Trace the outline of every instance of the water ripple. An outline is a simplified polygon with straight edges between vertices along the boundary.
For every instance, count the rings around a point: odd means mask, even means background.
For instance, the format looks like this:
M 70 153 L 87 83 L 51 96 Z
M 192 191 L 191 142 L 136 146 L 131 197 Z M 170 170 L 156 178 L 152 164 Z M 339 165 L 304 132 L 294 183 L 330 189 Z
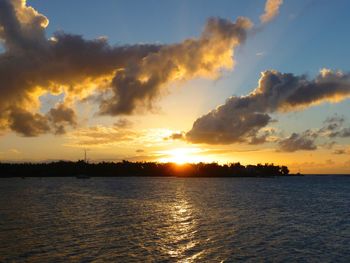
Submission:
M 0 189 L 0 262 L 65 262 L 69 261 L 94 262 L 234 262 L 240 261 L 249 262 L 264 261 L 285 262 L 350 262 L 350 177 L 305 177 L 272 179 L 248 178 L 96 178 L 89 180 L 77 180 L 73 178 L 31 179 L 2 179 Z

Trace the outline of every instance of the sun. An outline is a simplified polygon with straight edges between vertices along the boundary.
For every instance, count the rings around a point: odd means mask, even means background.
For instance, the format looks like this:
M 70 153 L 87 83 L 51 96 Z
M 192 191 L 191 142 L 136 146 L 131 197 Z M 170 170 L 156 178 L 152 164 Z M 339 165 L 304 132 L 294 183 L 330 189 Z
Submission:
M 193 156 L 192 157 L 187 149 L 175 149 L 171 151 L 170 151 L 168 159 L 172 162 L 179 164 L 183 164 L 187 162 L 191 162 L 188 160 L 194 157 Z
M 201 155 L 202 150 L 198 148 L 175 148 L 177 149 L 165 150 L 167 151 L 163 151 L 160 153 L 166 156 L 164 157 L 159 159 L 160 162 L 170 162 L 175 163 L 181 165 L 187 163 L 194 163 L 203 162 L 207 161 L 205 156 Z

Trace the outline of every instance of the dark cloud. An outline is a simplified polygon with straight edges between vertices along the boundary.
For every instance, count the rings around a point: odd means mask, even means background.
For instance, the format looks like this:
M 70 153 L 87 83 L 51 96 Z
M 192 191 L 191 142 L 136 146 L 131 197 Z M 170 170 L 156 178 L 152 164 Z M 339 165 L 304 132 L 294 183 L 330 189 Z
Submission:
M 310 151 L 315 150 L 318 148 L 315 144 L 315 140 L 317 136 L 317 135 L 309 130 L 303 133 L 299 134 L 297 133 L 293 133 L 289 138 L 279 141 L 278 145 L 280 151 L 289 152 L 293 152 L 301 150 L 305 150 Z
M 66 122 L 72 125 L 76 125 L 76 115 L 74 111 L 63 104 L 59 104 L 56 108 L 51 108 L 48 114 L 48 115 L 52 122 L 57 123 L 62 123 Z
M 262 144 L 268 142 L 269 137 L 275 132 L 267 131 L 265 131 L 264 133 L 260 135 L 256 135 L 252 136 L 251 140 L 250 140 L 249 144 L 254 145 Z
M 197 143 L 220 144 L 228 144 L 236 142 L 245 142 L 247 139 L 255 136 L 261 128 L 266 126 L 271 119 L 269 115 L 262 113 L 245 111 L 245 109 L 241 110 L 240 107 L 242 101 L 238 98 L 232 98 L 221 106 L 206 115 L 201 117 L 195 121 L 191 130 L 186 135 L 186 139 L 192 142 Z
M 40 96 L 47 94 L 65 94 L 65 100 L 74 101 L 107 85 L 117 70 L 142 59 L 148 54 L 159 50 L 160 46 L 156 45 L 110 46 L 105 39 L 85 40 L 80 36 L 66 34 L 61 31 L 48 41 L 45 36 L 45 28 L 48 24 L 48 20 L 32 8 L 27 6 L 25 1 L 15 0 L 0 0 L 0 40 L 4 41 L 5 51 L 0 54 L 0 128 L 5 129 L 9 128 L 24 134 L 13 118 L 20 112 L 27 112 L 26 116 L 36 116 L 36 120 L 42 114 L 38 112 L 40 105 Z M 43 132 L 49 132 L 51 129 L 44 129 L 41 124 L 31 135 L 38 135 Z M 58 130 L 62 130 L 65 123 L 61 122 Z M 43 123 L 35 120 L 32 125 Z
M 267 142 L 267 139 L 268 135 L 263 135 L 261 136 L 256 136 L 252 137 L 251 141 L 248 143 L 254 145 L 262 144 Z
M 298 76 L 288 73 L 284 74 L 277 71 L 270 70 L 262 73 L 258 86 L 253 92 L 245 96 L 239 97 L 235 96 L 228 98 L 224 104 L 197 119 L 194 123 L 192 128 L 186 135 L 186 140 L 196 143 L 223 144 L 227 144 L 239 142 L 253 141 L 260 129 L 266 126 L 271 120 L 270 113 L 294 111 L 309 107 L 313 105 L 325 102 L 336 102 L 344 99 L 350 96 L 350 74 L 339 72 L 335 72 L 328 70 L 322 70 L 318 76 L 314 79 L 310 80 L 305 76 Z M 342 134 L 343 136 L 347 135 L 348 130 L 344 130 Z
M 276 129 L 271 127 L 269 128 L 265 128 L 261 129 L 255 134 L 250 137 L 250 141 L 247 142 L 252 145 L 257 145 L 266 143 L 270 142 L 274 142 L 278 141 L 279 135 Z M 270 120 L 270 123 L 272 123 L 276 120 Z
M 336 142 L 334 141 L 329 141 L 331 142 L 327 142 L 321 145 L 326 149 L 332 149 L 336 144 Z
M 122 118 L 120 119 L 116 122 L 114 124 L 115 127 L 122 128 L 129 128 L 133 126 L 133 122 L 129 121 L 128 119 Z
M 53 132 L 56 134 L 61 134 L 65 133 L 65 127 L 67 126 L 76 127 L 77 124 L 75 111 L 68 107 L 63 104 L 58 104 L 55 108 L 51 108 L 49 112 L 45 115 L 37 113 L 32 113 L 23 109 L 15 107 L 12 107 L 8 119 L 10 127 L 12 130 L 24 136 L 28 137 L 32 137 L 37 136 L 41 134 L 49 132 Z
M 53 124 L 54 128 L 56 134 L 61 134 L 65 133 L 65 128 L 68 124 L 72 127 L 76 127 L 77 123 L 77 118 L 76 114 L 74 110 L 61 103 L 55 108 L 51 108 L 47 115 L 48 120 Z
M 321 128 L 319 132 L 322 133 L 328 133 L 326 134 L 330 137 L 335 137 L 329 134 L 333 133 L 339 130 L 339 128 L 341 128 L 345 120 L 343 117 L 335 116 L 331 116 L 333 117 L 328 117 L 324 122 L 324 127 Z
M 178 132 L 180 133 L 174 133 L 169 136 L 163 139 L 168 140 L 180 140 L 184 139 L 184 133 L 182 132 Z
M 11 129 L 16 132 L 24 136 L 29 137 L 37 136 L 43 133 L 49 132 L 50 128 L 49 123 L 46 117 L 38 113 L 34 114 L 19 108 L 13 108 L 11 111 L 9 124 Z
M 304 76 L 298 80 L 298 85 L 292 94 L 288 98 L 285 105 L 287 108 L 302 107 L 307 107 L 311 105 L 321 103 L 326 101 L 331 102 L 338 102 L 350 96 L 350 73 L 334 72 L 330 70 L 324 69 L 320 73 L 314 80 L 310 81 L 306 80 Z
M 13 130 L 24 134 L 13 118 L 18 112 L 26 112 L 26 115 L 38 120 L 31 123 L 40 125 L 35 132 L 29 134 L 35 135 L 52 130 L 43 128 L 41 117 L 45 113 L 40 113 L 40 96 L 51 94 L 63 94 L 65 99 L 63 103 L 73 105 L 75 101 L 84 99 L 95 94 L 99 104 L 100 114 L 116 115 L 133 113 L 139 108 L 152 108 L 154 101 L 158 99 L 165 85 L 174 81 L 181 81 L 199 77 L 216 78 L 222 69 L 231 69 L 234 64 L 234 49 L 244 41 L 252 24 L 247 18 L 238 18 L 235 22 L 219 18 L 210 18 L 207 22 L 203 32 L 198 38 L 189 38 L 178 44 L 162 45 L 136 45 L 114 46 L 109 45 L 105 37 L 92 40 L 85 40 L 80 36 L 57 32 L 48 40 L 46 36 L 45 30 L 49 22 L 47 18 L 26 4 L 26 0 L 0 0 L 0 41 L 4 42 L 5 52 L 0 54 L 0 128 Z M 66 121 L 59 123 L 55 132 L 59 133 L 64 131 L 64 126 L 71 123 Z M 49 115 L 55 114 L 55 110 L 49 110 Z
M 4 42 L 6 48 L 12 52 L 18 52 L 37 51 L 44 48 L 45 50 L 45 35 L 44 30 L 47 26 L 49 21 L 46 17 L 40 14 L 32 8 L 25 5 L 25 1 L 21 0 L 0 0 L 0 37 Z
M 350 128 L 342 128 L 342 129 L 331 133 L 328 135 L 332 138 L 337 137 L 345 138 L 350 137 Z
M 284 139 L 279 140 L 279 149 L 282 151 L 290 151 L 307 150 L 311 150 L 316 149 L 316 139 L 320 138 L 326 139 L 343 138 L 349 136 L 346 132 L 350 129 L 342 127 L 345 123 L 345 118 L 342 116 L 335 115 L 327 118 L 324 122 L 324 126 L 319 129 L 307 130 L 302 133 L 293 133 L 291 137 Z M 336 143 L 335 141 L 327 141 L 319 145 L 327 149 L 332 149 Z M 338 149 L 333 151 L 334 154 L 343 154 L 347 151 L 340 149 Z
M 320 134 L 327 137 L 332 138 L 343 138 L 350 137 L 350 127 L 344 127 L 345 122 L 345 118 L 342 116 L 335 115 L 326 119 L 324 122 L 324 127 L 322 127 L 319 131 Z
M 341 155 L 349 153 L 344 149 L 336 149 L 338 150 L 334 150 L 333 153 L 337 155 Z
M 326 126 L 330 128 L 328 129 L 333 129 L 338 127 L 344 123 L 345 122 L 345 118 L 342 116 L 338 116 L 336 113 L 335 115 L 327 118 L 326 119 L 324 122 L 324 124 L 329 124 L 329 126 Z

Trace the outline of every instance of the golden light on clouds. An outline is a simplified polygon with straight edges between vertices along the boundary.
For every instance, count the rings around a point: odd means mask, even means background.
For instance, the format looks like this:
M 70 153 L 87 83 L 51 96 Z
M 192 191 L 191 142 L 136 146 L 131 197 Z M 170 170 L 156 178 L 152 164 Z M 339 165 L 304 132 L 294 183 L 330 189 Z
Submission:
M 229 88 L 236 87 L 225 100 L 221 96 L 225 91 L 216 89 L 213 81 L 234 68 L 237 63 L 237 49 L 258 32 L 265 31 L 266 24 L 274 19 L 279 13 L 284 0 L 267 0 L 259 3 L 261 9 L 265 1 L 264 13 L 260 17 L 261 23 L 254 25 L 249 18 L 239 17 L 235 20 L 210 16 L 199 33 L 175 43 L 168 43 L 110 44 L 106 35 L 89 40 L 80 35 L 66 33 L 62 30 L 49 35 L 45 30 L 50 20 L 23 0 L 0 0 L 0 41 L 3 49 L 0 58 L 0 136 L 6 136 L 0 152 L 2 159 L 36 158 L 40 160 L 50 155 L 52 159 L 65 158 L 76 151 L 80 157 L 82 147 L 90 149 L 96 160 L 116 160 L 153 161 L 181 163 L 216 162 L 223 164 L 233 162 L 245 164 L 272 162 L 277 163 L 289 161 L 293 171 L 301 155 L 295 152 L 303 151 L 302 160 L 306 166 L 316 169 L 319 163 L 332 167 L 331 159 L 338 166 L 348 162 L 347 151 L 350 134 L 349 124 L 345 117 L 334 115 L 312 127 L 307 127 L 303 130 L 297 125 L 287 125 L 279 120 L 290 116 L 291 112 L 298 114 L 313 106 L 325 103 L 338 103 L 350 97 L 350 73 L 322 68 L 316 76 L 298 75 L 273 69 L 264 70 L 258 82 L 249 93 L 237 95 L 238 87 L 241 83 L 230 82 Z M 37 145 L 44 145 L 49 141 L 56 142 L 60 150 L 44 149 L 36 155 Z M 260 55 L 267 52 L 271 57 L 275 54 L 259 44 L 253 54 Z M 251 68 L 255 68 L 248 56 L 248 60 L 242 62 Z M 17 148 L 22 152 L 16 156 L 9 149 Z M 221 87 L 229 83 L 223 80 Z M 177 91 L 171 96 L 169 90 Z M 22 142 L 28 148 L 22 149 Z
M 151 147 L 153 146 L 166 145 L 171 143 L 163 139 L 173 134 L 173 130 L 156 128 L 152 129 L 132 130 L 130 128 L 126 129 L 118 127 L 111 127 L 99 125 L 95 126 L 77 129 L 74 131 L 69 132 L 66 136 L 69 139 L 65 146 L 76 147 L 108 147 L 118 145 Z
M 265 13 L 259 17 L 262 23 L 266 23 L 270 21 L 278 15 L 280 6 L 283 4 L 283 0 L 267 0 L 265 6 Z

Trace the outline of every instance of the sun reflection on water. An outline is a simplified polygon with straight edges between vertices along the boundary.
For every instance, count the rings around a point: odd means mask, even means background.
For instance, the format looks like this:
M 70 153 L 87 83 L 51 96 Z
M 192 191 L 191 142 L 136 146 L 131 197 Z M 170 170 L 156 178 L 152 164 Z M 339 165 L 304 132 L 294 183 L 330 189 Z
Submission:
M 188 199 L 184 190 L 180 186 L 177 190 L 174 202 L 172 206 L 168 210 L 168 218 L 167 222 L 168 227 L 165 234 L 165 240 L 163 249 L 167 251 L 165 251 L 171 258 L 181 259 L 180 262 L 192 262 L 203 252 L 195 250 L 199 244 L 198 239 L 196 236 L 198 229 L 198 222 L 195 213 L 196 211 L 194 203 L 189 200 Z

